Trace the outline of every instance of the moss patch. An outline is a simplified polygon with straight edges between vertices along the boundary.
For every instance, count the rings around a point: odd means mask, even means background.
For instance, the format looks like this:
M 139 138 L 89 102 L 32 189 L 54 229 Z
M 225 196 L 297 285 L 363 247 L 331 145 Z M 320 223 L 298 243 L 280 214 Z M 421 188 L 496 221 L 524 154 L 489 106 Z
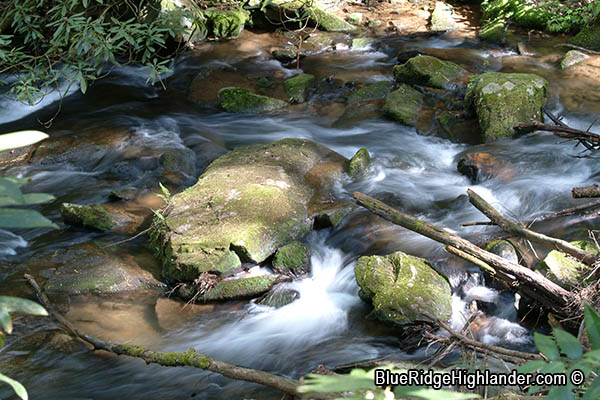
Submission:
M 355 105 L 361 102 L 366 101 L 370 101 L 384 98 L 389 92 L 393 86 L 393 82 L 385 81 L 381 81 L 366 86 L 361 88 L 351 95 L 348 99 L 348 105 Z
M 65 222 L 70 224 L 98 230 L 101 231 L 109 231 L 116 225 L 111 214 L 107 212 L 103 206 L 97 204 L 85 205 L 81 205 L 69 203 L 62 203 L 60 209 L 61 214 Z
M 287 102 L 269 97 L 251 93 L 248 89 L 231 87 L 233 88 L 224 88 L 218 91 L 219 105 L 228 112 L 264 112 L 279 109 L 287 106 Z
M 208 28 L 212 31 L 213 36 L 218 39 L 236 37 L 240 34 L 249 18 L 250 14 L 247 10 L 241 9 L 223 11 L 216 8 L 210 8 L 204 11 L 204 14 L 207 19 Z
M 412 126 L 416 126 L 418 121 L 418 114 L 423 104 L 424 97 L 422 93 L 405 84 L 400 84 L 398 89 L 392 92 L 387 96 L 384 108 L 385 113 L 392 118 L 406 125 Z
M 334 32 L 347 32 L 352 31 L 356 28 L 354 26 L 340 18 L 332 14 L 326 12 L 319 8 L 313 8 L 312 13 L 314 22 L 318 28 L 325 31 Z
M 434 270 L 426 260 L 408 255 L 401 252 L 396 252 L 386 256 L 371 256 L 358 258 L 355 268 L 356 280 L 361 289 L 363 298 L 369 298 L 373 305 L 373 317 L 401 325 L 417 321 L 430 321 L 427 314 L 442 320 L 449 320 L 451 313 L 451 290 L 448 281 Z
M 542 77 L 532 74 L 508 73 L 487 72 L 473 77 L 469 84 L 465 99 L 465 108 L 476 112 L 485 142 L 491 141 L 504 137 L 511 137 L 515 134 L 513 127 L 520 123 L 528 123 L 533 119 L 541 122 L 542 114 L 541 107 L 545 104 L 547 97 L 547 81 Z
M 287 94 L 291 103 L 302 103 L 306 101 L 310 90 L 314 85 L 316 80 L 315 76 L 310 74 L 302 74 L 286 80 L 285 79 L 284 86 Z
M 200 298 L 205 302 L 237 299 L 254 297 L 259 295 L 268 291 L 278 278 L 278 276 L 272 275 L 264 275 L 247 278 L 229 279 L 220 282 Z
M 348 175 L 352 178 L 356 178 L 364 174 L 370 163 L 371 159 L 369 152 L 366 148 L 360 148 L 351 159 L 348 164 L 347 171 Z
M 454 89 L 456 86 L 455 80 L 467 75 L 467 71 L 458 65 L 451 62 L 441 60 L 431 56 L 424 55 L 420 55 L 410 59 L 404 64 L 394 66 L 393 72 L 395 78 L 398 83 L 417 84 L 438 88 L 449 89 Z
M 586 28 L 580 31 L 577 35 L 572 38 L 570 42 L 575 45 L 586 48 L 592 50 L 600 50 L 600 27 L 589 27 L 591 28 Z
M 309 248 L 299 241 L 293 241 L 293 242 L 278 249 L 274 257 L 272 264 L 274 270 L 279 273 L 296 276 L 302 275 L 308 272 L 310 253 Z
M 540 271 L 544 273 L 553 281 L 566 288 L 571 288 L 587 284 L 583 280 L 591 271 L 590 267 L 578 261 L 574 258 L 557 250 L 552 250 L 536 268 Z M 587 241 L 574 241 L 570 244 L 595 255 L 598 255 L 598 250 L 593 242 Z

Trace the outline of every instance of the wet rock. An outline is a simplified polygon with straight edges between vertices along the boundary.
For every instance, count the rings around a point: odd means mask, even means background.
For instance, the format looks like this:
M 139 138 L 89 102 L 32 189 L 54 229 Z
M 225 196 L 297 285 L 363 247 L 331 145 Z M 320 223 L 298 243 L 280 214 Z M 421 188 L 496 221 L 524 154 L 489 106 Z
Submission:
M 381 117 L 381 106 L 382 100 L 393 87 L 393 83 L 388 81 L 381 81 L 360 88 L 348 97 L 346 106 L 343 114 L 335 124 L 338 127 L 352 126 L 358 121 L 370 118 Z
M 297 48 L 291 47 L 287 47 L 283 48 L 276 48 L 272 50 L 271 49 L 271 54 L 275 59 L 280 61 L 283 62 L 289 62 L 297 59 L 298 51 L 297 53 Z M 301 57 L 303 56 L 301 53 Z
M 462 112 L 455 112 L 443 111 L 438 117 L 438 121 L 444 133 L 450 138 L 458 141 L 462 143 L 480 143 L 481 134 L 477 119 L 469 118 Z
M 552 250 L 536 268 L 543 273 L 550 279 L 563 287 L 568 288 L 583 286 L 589 282 L 584 281 L 585 277 L 591 273 L 592 268 L 578 261 L 574 258 L 557 250 Z M 574 241 L 570 244 L 595 255 L 598 255 L 598 250 L 595 244 L 589 241 Z
M 348 105 L 352 107 L 361 102 L 369 101 L 374 100 L 381 99 L 385 98 L 393 86 L 393 82 L 385 81 L 381 81 L 366 86 L 359 89 L 348 98 Z
M 360 148 L 355 154 L 348 163 L 347 172 L 350 177 L 354 179 L 364 174 L 370 164 L 371 160 L 370 154 L 366 148 Z
M 567 69 L 588 59 L 590 57 L 582 52 L 575 50 L 571 50 L 566 53 L 563 58 L 560 65 L 562 70 Z
M 367 48 L 375 42 L 375 39 L 366 37 L 359 37 L 361 38 L 356 38 L 352 39 L 351 46 L 351 48 L 356 49 L 360 49 Z
M 314 229 L 336 228 L 341 223 L 343 219 L 355 209 L 355 206 L 349 203 L 341 203 L 339 204 L 335 204 L 333 207 L 319 211 L 315 216 L 314 225 Z
M 532 74 L 488 72 L 473 77 L 470 81 L 465 99 L 465 108 L 470 111 L 475 111 L 479 121 L 484 142 L 488 142 L 505 137 L 511 137 L 515 135 L 513 127 L 520 123 L 528 123 L 533 119 L 541 122 L 542 114 L 541 109 L 547 98 L 547 81 L 542 77 Z
M 484 246 L 484 250 L 492 253 L 504 258 L 513 263 L 518 264 L 518 256 L 516 248 L 507 240 L 495 240 L 490 242 L 489 242 Z
M 600 50 L 600 27 L 589 27 L 583 29 L 569 41 L 573 44 L 591 50 Z
M 300 298 L 300 293 L 297 291 L 292 289 L 275 287 L 271 292 L 267 293 L 265 297 L 261 299 L 258 303 L 259 304 L 276 308 L 280 308 L 291 303 L 296 300 Z
M 133 234 L 139 231 L 147 223 L 150 216 L 150 211 L 140 214 L 129 213 L 118 206 L 108 203 L 103 205 L 97 204 L 82 205 L 70 203 L 61 203 L 60 211 L 64 221 L 69 224 L 95 230 L 106 232 L 111 232 L 123 234 Z
M 424 51 L 420 49 L 408 49 L 410 50 L 405 50 L 401 52 L 397 55 L 397 61 L 399 64 L 403 64 L 407 62 L 409 60 L 415 57 L 422 55 L 429 55 Z
M 493 155 L 486 152 L 469 151 L 458 156 L 457 168 L 459 172 L 469 178 L 473 184 L 477 184 L 491 178 L 496 178 L 504 182 L 509 181 L 514 177 L 515 172 L 505 160 L 500 159 Z
M 277 273 L 294 276 L 300 276 L 306 274 L 308 271 L 310 256 L 310 251 L 306 245 L 299 241 L 294 241 L 280 248 L 276 252 L 272 264 L 273 270 Z
M 450 90 L 456 90 L 460 85 L 459 79 L 464 77 L 469 73 L 458 65 L 448 61 L 443 61 L 434 57 L 424 55 L 420 55 L 410 59 L 404 64 L 394 66 L 393 72 L 395 78 L 398 83 L 417 84 Z
M 361 289 L 361 298 L 370 300 L 374 308 L 372 315 L 381 320 L 401 325 L 418 321 L 431 321 L 426 315 L 430 315 L 441 320 L 448 320 L 451 315 L 451 290 L 447 279 L 435 271 L 427 261 L 401 252 L 397 252 L 384 256 L 375 256 L 359 257 L 355 267 L 356 280 Z
M 177 187 L 194 185 L 196 178 L 196 157 L 194 152 L 190 149 L 183 147 L 165 150 L 159 157 L 159 164 L 161 168 L 161 174 L 159 178 L 159 181 L 164 184 L 168 183 Z
M 330 32 L 349 32 L 354 30 L 356 28 L 354 26 L 340 18 L 321 9 L 315 7 L 312 11 L 314 22 L 317 27 L 322 30 Z
M 193 299 L 197 302 L 207 302 L 232 300 L 253 298 L 269 291 L 271 287 L 282 278 L 277 275 L 261 275 L 249 277 L 234 277 L 223 280 L 219 282 L 213 287 L 209 289 L 203 294 L 198 294 L 196 285 L 187 284 L 181 285 L 178 289 L 177 293 L 181 297 L 188 300 Z
M 488 24 L 483 25 L 478 34 L 478 36 L 481 40 L 500 45 L 504 44 L 506 40 L 506 32 L 507 26 L 506 21 L 502 19 L 498 19 L 487 23 Z
M 35 268 L 36 265 L 45 264 L 46 268 L 53 267 L 45 273 L 50 276 L 44 287 L 44 291 L 51 293 L 79 294 L 86 293 L 111 293 L 135 290 L 161 290 L 165 285 L 155 278 L 159 269 L 158 264 L 154 262 L 148 257 L 141 259 L 118 250 L 108 249 L 103 249 L 93 244 L 83 244 L 60 250 L 36 259 L 31 263 L 30 268 Z
M 242 261 L 249 261 L 257 264 L 263 262 L 280 247 L 303 236 L 312 227 L 312 221 L 308 213 L 308 206 L 316 189 L 327 190 L 309 185 L 308 176 L 313 184 L 332 182 L 329 175 L 340 174 L 347 160 L 340 155 L 312 141 L 300 139 L 285 139 L 270 144 L 241 147 L 220 157 L 211 164 L 199 179 L 197 184 L 171 198 L 172 211 L 158 230 L 151 235 L 152 247 L 158 250 L 164 265 L 164 275 L 175 280 L 191 281 L 204 272 L 226 272 L 240 267 Z
M 251 93 L 248 89 L 242 88 L 224 88 L 218 91 L 219 105 L 228 112 L 262 112 L 276 110 L 287 106 L 287 102 L 269 97 Z
M 451 6 L 443 2 L 438 1 L 435 5 L 435 8 L 431 16 L 431 29 L 434 31 L 452 31 L 456 29 L 457 25 L 454 18 L 453 10 Z
M 405 84 L 400 84 L 398 88 L 387 96 L 384 108 L 386 114 L 396 120 L 406 125 L 412 126 L 416 126 L 419 118 L 419 112 L 423 105 L 424 97 L 422 93 Z
M 248 11 L 241 8 L 233 10 L 228 10 L 224 11 L 216 8 L 210 8 L 204 11 L 204 14 L 207 19 L 208 26 L 214 37 L 218 39 L 225 38 L 230 38 L 239 36 L 243 29 L 245 24 L 248 20 L 250 15 Z
M 308 74 L 301 74 L 291 78 L 287 79 L 284 83 L 285 89 L 291 103 L 302 103 L 307 100 L 310 89 L 314 86 L 316 79 L 314 75 Z

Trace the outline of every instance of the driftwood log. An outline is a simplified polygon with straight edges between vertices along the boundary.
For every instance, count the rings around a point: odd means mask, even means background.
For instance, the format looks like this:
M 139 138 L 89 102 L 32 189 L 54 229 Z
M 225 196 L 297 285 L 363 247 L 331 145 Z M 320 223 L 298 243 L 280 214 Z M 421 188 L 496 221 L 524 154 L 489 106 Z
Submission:
M 572 321 L 581 316 L 583 307 L 582 299 L 578 295 L 559 286 L 542 275 L 520 265 L 511 262 L 501 257 L 486 251 L 459 236 L 418 218 L 401 212 L 376 199 L 362 193 L 355 192 L 354 197 L 359 204 L 375 214 L 393 223 L 432 239 L 449 247 L 451 252 L 470 261 L 478 260 L 480 266 L 485 265 L 494 270 L 496 276 L 502 280 L 549 310 L 559 318 Z M 576 252 L 557 239 L 551 241 L 544 235 L 537 234 L 533 235 L 525 230 L 507 222 L 493 207 L 471 191 L 469 195 L 472 203 L 476 204 L 487 212 L 499 224 L 519 233 L 540 240 L 545 243 L 550 243 L 556 248 L 568 250 L 589 262 L 593 256 L 588 253 L 582 254 L 580 248 Z
M 591 198 L 600 197 L 600 188 L 597 184 L 593 184 L 593 185 L 581 187 L 576 187 L 572 189 L 572 194 L 573 198 Z

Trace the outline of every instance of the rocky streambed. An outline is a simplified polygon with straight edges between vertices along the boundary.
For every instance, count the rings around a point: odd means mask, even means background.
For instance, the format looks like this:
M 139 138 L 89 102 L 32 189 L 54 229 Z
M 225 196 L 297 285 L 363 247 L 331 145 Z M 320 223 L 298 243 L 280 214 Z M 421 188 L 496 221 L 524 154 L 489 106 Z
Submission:
M 591 72 L 598 61 L 594 56 L 562 70 L 563 38 L 515 35 L 504 48 L 478 40 L 470 29 L 458 29 L 451 34 L 414 36 L 402 35 L 402 31 L 314 32 L 307 40 L 298 71 L 293 57 L 283 58 L 280 51 L 290 49 L 285 32 L 266 33 L 243 31 L 238 39 L 204 43 L 174 62 L 172 75 L 165 77 L 166 90 L 147 86 L 139 70 L 121 69 L 90 87 L 85 97 L 77 92 L 63 99 L 62 112 L 49 129 L 50 139 L 22 153 L 1 154 L 0 173 L 32 178 L 25 191 L 52 193 L 58 200 L 39 209 L 61 229 L 0 233 L 0 291 L 7 295 L 31 296 L 21 276 L 26 272 L 34 275 L 61 310 L 79 329 L 107 340 L 144 345 L 155 349 L 184 351 L 191 346 L 218 359 L 297 377 L 322 364 L 329 366 L 380 356 L 421 361 L 427 349 L 410 347 L 400 338 L 405 326 L 428 321 L 429 314 L 461 327 L 473 299 L 482 307 L 476 337 L 487 342 L 532 351 L 531 324 L 520 325 L 514 294 L 494 286 L 479 269 L 446 255 L 437 244 L 386 222 L 355 206 L 350 196 L 359 190 L 484 245 L 498 234 L 490 227 L 466 228 L 459 224 L 483 219 L 464 197 L 469 187 L 519 219 L 529 221 L 545 213 L 582 203 L 569 197 L 571 187 L 591 183 L 600 171 L 593 159 L 571 157 L 580 150 L 548 133 L 514 136 L 512 125 L 541 117 L 541 106 L 563 114 L 566 124 L 585 129 L 600 111 L 595 95 L 600 84 Z M 146 366 L 133 360 L 92 353 L 65 337 L 50 321 L 21 318 L 0 357 L 2 370 L 26 383 L 33 398 L 277 398 L 281 396 L 261 388 L 194 371 Z M 522 242 L 492 242 L 488 247 L 569 283 L 573 274 L 556 269 L 558 255 L 538 248 L 536 260 Z M 591 214 L 538 223 L 535 228 L 570 240 L 585 239 L 598 220 Z M 37 128 L 37 120 L 51 117 L 54 105 L 23 115 L 18 105 L 3 97 L 0 104 L 5 111 L 2 131 Z

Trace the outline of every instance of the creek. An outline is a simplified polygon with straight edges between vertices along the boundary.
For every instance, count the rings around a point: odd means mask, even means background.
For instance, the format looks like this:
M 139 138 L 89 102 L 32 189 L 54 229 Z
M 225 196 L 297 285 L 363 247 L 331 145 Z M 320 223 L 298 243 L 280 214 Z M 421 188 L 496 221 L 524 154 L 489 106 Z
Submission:
M 585 185 L 600 175 L 600 164 L 594 159 L 572 157 L 582 150 L 550 134 L 537 133 L 477 146 L 477 151 L 488 153 L 510 165 L 510 174 L 492 176 L 475 185 L 457 171 L 457 156 L 473 147 L 474 137 L 458 143 L 447 138 L 418 134 L 415 129 L 381 117 L 365 118 L 343 126 L 336 123 L 344 104 L 329 101 L 334 90 L 347 90 L 348 85 L 318 92 L 308 104 L 292 106 L 280 113 L 255 115 L 223 113 L 215 104 L 199 105 L 186 100 L 195 75 L 216 68 L 234 72 L 240 81 L 261 76 L 286 77 L 296 73 L 272 59 L 267 50 L 276 39 L 273 34 L 245 32 L 239 40 L 207 43 L 172 63 L 172 75 L 164 77 L 168 90 L 146 85 L 143 71 L 125 67 L 91 86 L 85 96 L 73 89 L 63 101 L 61 111 L 48 131 L 53 138 L 62 138 L 64 155 L 42 163 L 0 165 L 0 173 L 32 178 L 25 190 L 51 193 L 58 199 L 40 210 L 53 221 L 60 222 L 60 202 L 104 202 L 111 189 L 146 189 L 157 182 L 153 170 L 156 153 L 165 149 L 193 152 L 196 173 L 184 177 L 182 185 L 191 184 L 211 160 L 236 146 L 270 142 L 284 138 L 309 138 L 350 158 L 360 147 L 366 147 L 375 161 L 360 181 L 339 181 L 335 191 L 341 199 L 350 199 L 352 191 L 361 191 L 480 243 L 494 232 L 488 227 L 460 227 L 463 222 L 486 220 L 464 197 L 470 187 L 511 216 L 524 221 L 586 201 L 571 199 L 570 188 Z M 470 299 L 479 298 L 498 305 L 480 334 L 483 341 L 533 351 L 530 331 L 519 324 L 511 295 L 486 286 L 478 270 L 449 258 L 438 244 L 398 227 L 392 226 L 358 209 L 339 227 L 310 233 L 306 241 L 312 253 L 310 278 L 282 284 L 301 293 L 298 300 L 278 310 L 242 301 L 203 307 L 166 322 L 158 307 L 164 296 L 154 291 L 149 294 L 85 295 L 52 298 L 68 305 L 67 317 L 80 329 L 107 340 L 141 344 L 157 350 L 185 351 L 190 347 L 221 360 L 298 378 L 322 364 L 328 367 L 364 359 L 386 356 L 399 359 L 423 359 L 426 349 L 404 350 L 393 328 L 366 318 L 369 307 L 360 301 L 352 268 L 358 256 L 399 250 L 429 259 L 453 284 L 453 326 L 460 327 Z M 52 322 L 19 318 L 23 325 L 0 353 L 0 365 L 28 388 L 32 399 L 186 399 L 281 398 L 280 394 L 258 386 L 230 380 L 190 368 L 167 368 L 102 353 L 91 353 L 78 346 L 64 348 L 39 333 L 53 327 Z M 476 73 L 482 70 L 532 72 L 549 79 L 550 110 L 561 113 L 568 125 L 585 130 L 600 112 L 597 96 L 600 82 L 588 83 L 585 92 L 577 81 L 565 78 L 556 63 L 556 38 L 531 38 L 527 47 L 536 56 L 522 56 L 469 39 L 436 37 L 428 39 L 384 38 L 358 48 L 349 48 L 350 36 L 339 35 L 337 49 L 306 57 L 301 67 L 320 81 L 331 76 L 343 82 L 374 82 L 392 79 L 391 70 L 398 52 L 414 48 L 430 49 Z M 92 241 L 104 245 L 123 240 L 123 236 L 95 233 L 63 225 L 58 231 L 37 230 L 12 233 L 0 230 L 0 293 L 29 296 L 22 276 L 34 256 Z M 48 120 L 56 110 L 54 93 L 33 109 L 0 97 L 0 132 L 39 127 L 37 120 Z M 574 216 L 536 225 L 538 229 L 569 239 L 587 238 L 587 230 L 597 228 L 597 219 L 576 220 Z M 120 251 L 146 266 L 153 263 L 143 237 L 123 244 Z M 78 154 L 80 143 L 92 143 L 96 151 Z M 0 398 L 9 397 L 9 388 L 0 385 Z M 34 272 L 42 274 L 53 265 L 44 265 Z M 215 86 L 230 86 L 230 82 L 214 81 Z

